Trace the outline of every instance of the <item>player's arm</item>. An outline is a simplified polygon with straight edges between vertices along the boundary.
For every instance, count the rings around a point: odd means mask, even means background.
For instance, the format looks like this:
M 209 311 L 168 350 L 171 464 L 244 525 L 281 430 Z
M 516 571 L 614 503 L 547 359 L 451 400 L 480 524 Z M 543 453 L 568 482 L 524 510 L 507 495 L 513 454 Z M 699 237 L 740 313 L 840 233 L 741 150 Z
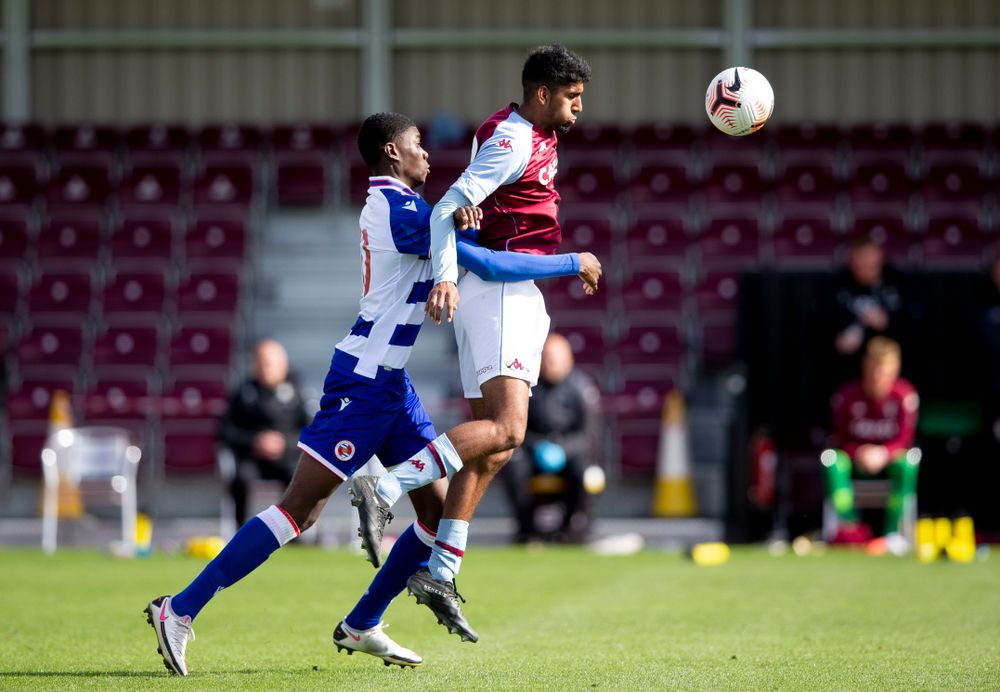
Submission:
M 885 443 L 889 459 L 893 459 L 913 446 L 918 420 L 919 396 L 915 390 L 910 390 L 903 397 L 902 406 L 900 407 L 898 432 L 896 436 Z
M 459 232 L 457 236 L 457 257 L 458 263 L 484 280 L 506 282 L 552 278 L 564 276 L 576 276 L 580 271 L 580 255 L 576 253 L 567 253 L 552 255 L 538 255 L 505 251 L 495 251 L 478 245 L 469 232 Z
M 431 238 L 430 248 L 435 284 L 428 298 L 425 312 L 439 325 L 443 316 L 450 322 L 458 303 L 458 267 L 454 215 L 462 207 L 477 206 L 502 185 L 515 181 L 523 174 L 531 154 L 530 139 L 505 137 L 501 133 L 487 140 L 477 152 L 472 162 L 434 207 L 430 218 Z

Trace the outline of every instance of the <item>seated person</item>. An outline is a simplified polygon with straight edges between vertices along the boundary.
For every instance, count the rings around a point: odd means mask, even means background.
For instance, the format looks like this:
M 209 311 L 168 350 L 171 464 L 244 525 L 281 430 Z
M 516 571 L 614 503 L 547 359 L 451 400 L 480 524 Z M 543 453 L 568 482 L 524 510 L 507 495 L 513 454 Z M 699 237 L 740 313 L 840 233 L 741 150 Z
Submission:
M 559 333 L 550 333 L 543 346 L 538 383 L 529 402 L 527 428 L 524 442 L 502 473 L 506 492 L 514 510 L 518 524 L 515 542 L 524 542 L 538 538 L 534 517 L 537 501 L 530 489 L 530 479 L 543 473 L 561 478 L 558 490 L 546 496 L 556 500 L 564 506 L 561 524 L 552 537 L 558 540 L 580 540 L 585 536 L 590 521 L 583 479 L 585 468 L 593 462 L 593 412 L 599 395 L 595 386 L 583 373 L 575 370 L 572 350 L 566 338 Z
M 918 413 L 919 397 L 913 385 L 899 376 L 901 358 L 898 343 L 886 337 L 873 337 L 868 344 L 862 364 L 862 377 L 841 387 L 832 400 L 834 436 L 837 449 L 826 450 L 821 457 L 825 472 L 826 493 L 837 513 L 839 524 L 833 543 L 865 543 L 870 537 L 871 531 L 860 522 L 855 506 L 852 478 L 869 478 L 887 474 L 891 483 L 884 524 L 886 540 L 897 546 L 901 544 L 900 522 L 904 505 L 916 495 L 918 460 L 906 455 L 913 445 Z
M 252 377 L 242 384 L 233 395 L 219 426 L 219 438 L 233 453 L 236 463 L 236 470 L 229 489 L 234 501 L 236 525 L 242 525 L 246 519 L 248 486 L 253 479 L 279 480 L 287 487 L 292 477 L 299 455 L 297 444 L 300 431 L 309 421 L 302 397 L 296 384 L 290 379 L 287 353 L 281 344 L 271 339 L 264 339 L 257 344 L 252 358 Z

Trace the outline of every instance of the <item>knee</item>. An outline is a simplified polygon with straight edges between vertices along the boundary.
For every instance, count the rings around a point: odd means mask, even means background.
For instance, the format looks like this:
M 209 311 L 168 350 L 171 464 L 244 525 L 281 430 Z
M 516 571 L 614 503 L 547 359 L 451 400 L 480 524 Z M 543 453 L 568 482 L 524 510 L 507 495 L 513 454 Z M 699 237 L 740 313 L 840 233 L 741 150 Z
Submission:
M 498 454 L 505 454 L 506 456 L 500 464 L 501 467 L 510 457 L 513 451 L 523 443 L 525 434 L 525 425 L 523 421 L 506 419 L 502 419 L 495 422 L 494 431 L 495 448 Z
M 511 450 L 495 453 L 484 458 L 483 463 L 484 470 L 491 475 L 498 473 L 508 462 L 512 458 L 514 449 L 509 449 Z

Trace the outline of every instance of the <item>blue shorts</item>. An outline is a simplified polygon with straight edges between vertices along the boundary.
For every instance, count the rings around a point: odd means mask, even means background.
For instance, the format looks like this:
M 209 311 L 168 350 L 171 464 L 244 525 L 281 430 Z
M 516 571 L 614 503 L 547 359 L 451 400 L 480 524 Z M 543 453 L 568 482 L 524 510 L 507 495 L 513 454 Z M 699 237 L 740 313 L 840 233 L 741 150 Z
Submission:
M 364 381 L 332 367 L 326 377 L 320 409 L 312 421 L 301 433 L 298 447 L 343 479 L 347 479 L 373 456 L 377 455 L 384 466 L 392 467 L 411 458 L 438 435 L 404 369 L 380 370 L 377 380 Z

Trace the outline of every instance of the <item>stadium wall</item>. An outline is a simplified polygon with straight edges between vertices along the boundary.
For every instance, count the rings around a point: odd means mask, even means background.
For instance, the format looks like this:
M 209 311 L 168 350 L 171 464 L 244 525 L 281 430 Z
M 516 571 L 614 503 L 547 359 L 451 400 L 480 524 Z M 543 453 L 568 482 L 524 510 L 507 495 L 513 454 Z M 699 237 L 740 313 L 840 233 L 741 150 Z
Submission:
M 916 123 L 944 119 L 995 120 L 1000 116 L 1000 91 L 973 86 L 992 83 L 1000 65 L 1000 4 L 990 0 L 846 0 L 820 3 L 797 0 L 576 0 L 572 2 L 427 0 L 185 0 L 35 0 L 30 3 L 30 116 L 44 123 L 95 121 L 114 123 L 173 120 L 195 124 L 225 119 L 268 123 L 290 119 L 356 121 L 365 109 L 366 59 L 372 7 L 383 7 L 389 58 L 384 72 L 391 106 L 423 119 L 444 111 L 469 121 L 482 117 L 484 105 L 517 95 L 519 67 L 526 47 L 547 40 L 562 40 L 584 52 L 596 70 L 586 103 L 590 119 L 628 123 L 646 120 L 701 121 L 704 86 L 733 53 L 732 45 L 745 46 L 749 61 L 770 77 L 778 97 L 775 121 L 828 120 L 843 122 L 898 120 Z

